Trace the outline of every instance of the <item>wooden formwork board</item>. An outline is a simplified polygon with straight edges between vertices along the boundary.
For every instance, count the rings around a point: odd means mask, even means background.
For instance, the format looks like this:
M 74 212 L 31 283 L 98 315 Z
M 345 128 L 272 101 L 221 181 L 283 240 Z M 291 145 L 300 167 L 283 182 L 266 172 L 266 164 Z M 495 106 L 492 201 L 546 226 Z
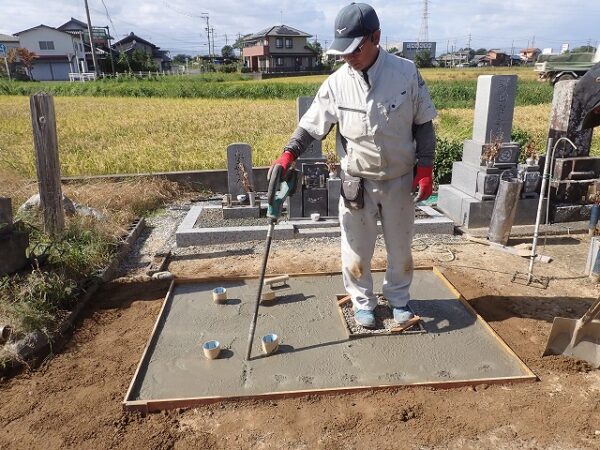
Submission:
M 177 286 L 189 284 L 198 284 L 210 281 L 227 282 L 233 282 L 258 278 L 253 276 L 246 276 L 227 278 L 195 278 L 174 279 L 170 285 L 157 319 L 122 403 L 124 410 L 131 411 L 154 412 L 168 409 L 193 407 L 223 401 L 234 401 L 238 400 L 287 398 L 315 394 L 319 395 L 349 393 L 368 390 L 391 389 L 404 389 L 412 387 L 426 386 L 439 389 L 444 389 L 483 384 L 501 384 L 537 381 L 537 377 L 525 364 L 503 339 L 490 327 L 436 267 L 421 267 L 414 270 L 424 270 L 433 272 L 453 294 L 456 298 L 474 318 L 493 338 L 510 358 L 515 360 L 523 374 L 519 376 L 491 377 L 436 381 L 401 383 L 387 383 L 359 386 L 343 386 L 331 388 L 300 389 L 285 391 L 276 391 L 243 395 L 227 395 L 138 400 L 132 395 L 143 379 L 144 369 L 152 355 L 152 350 L 158 340 L 160 327 L 164 321 L 166 312 L 173 300 L 173 294 Z M 289 274 L 290 279 L 298 277 L 340 276 L 340 272 L 319 272 L 313 273 Z

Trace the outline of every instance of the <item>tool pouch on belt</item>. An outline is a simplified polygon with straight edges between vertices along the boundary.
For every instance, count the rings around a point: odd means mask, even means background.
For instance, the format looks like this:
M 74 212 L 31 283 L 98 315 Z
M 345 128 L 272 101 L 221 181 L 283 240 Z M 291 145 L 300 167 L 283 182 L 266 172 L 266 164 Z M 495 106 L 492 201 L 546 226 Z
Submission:
M 362 209 L 364 205 L 364 182 L 363 178 L 349 175 L 342 169 L 340 175 L 342 180 L 341 195 L 344 200 L 345 206 L 350 209 Z

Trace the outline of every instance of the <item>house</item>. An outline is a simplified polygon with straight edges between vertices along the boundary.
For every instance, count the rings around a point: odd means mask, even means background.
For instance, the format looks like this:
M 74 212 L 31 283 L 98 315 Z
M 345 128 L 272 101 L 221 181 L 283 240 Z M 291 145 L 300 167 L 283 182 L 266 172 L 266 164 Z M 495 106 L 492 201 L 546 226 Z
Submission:
M 530 63 L 534 63 L 542 52 L 539 48 L 528 48 L 520 50 L 519 55 L 522 62 L 526 64 Z
M 121 53 L 131 54 L 137 50 L 139 50 L 151 56 L 158 70 L 167 71 L 171 69 L 171 60 L 168 55 L 168 51 L 162 50 L 157 46 L 131 32 L 131 33 L 113 45 L 114 49 Z
M 510 65 L 511 57 L 505 53 L 498 50 L 490 50 L 485 56 L 485 57 L 480 59 L 480 63 L 491 66 L 506 66 Z
M 299 72 L 316 70 L 318 65 L 317 56 L 308 46 L 308 39 L 311 35 L 286 25 L 279 25 L 268 28 L 242 38 L 243 46 L 242 56 L 246 67 L 253 72 Z
M 7 53 L 11 48 L 17 48 L 20 46 L 20 42 L 18 37 L 2 34 L 0 32 L 0 44 L 3 44 L 6 48 Z
M 4 46 L 7 56 L 11 49 L 15 49 L 19 47 L 19 39 L 13 36 L 2 34 L 0 32 L 0 44 Z M 7 67 L 12 74 L 16 68 L 9 68 L 8 60 L 7 59 L 6 64 L 3 62 L 0 63 L 0 74 L 6 75 Z
M 92 27 L 92 35 L 95 48 L 97 64 L 100 72 L 114 72 L 114 61 L 118 56 L 117 52 L 111 49 L 110 41 L 114 38 L 110 37 L 108 25 L 103 27 Z M 85 53 L 85 57 L 80 60 L 80 66 L 84 72 L 89 72 L 93 66 L 93 59 L 91 53 L 91 48 L 89 40 L 88 24 L 72 17 L 71 19 L 57 28 L 58 30 L 66 32 L 76 37 L 81 51 Z
M 76 37 L 70 34 L 42 24 L 35 27 L 15 33 L 20 42 L 20 46 L 30 51 L 35 53 L 37 57 L 34 62 L 31 71 L 31 77 L 35 80 L 41 81 L 58 80 L 69 80 L 69 72 L 78 72 L 78 61 L 84 57 Z

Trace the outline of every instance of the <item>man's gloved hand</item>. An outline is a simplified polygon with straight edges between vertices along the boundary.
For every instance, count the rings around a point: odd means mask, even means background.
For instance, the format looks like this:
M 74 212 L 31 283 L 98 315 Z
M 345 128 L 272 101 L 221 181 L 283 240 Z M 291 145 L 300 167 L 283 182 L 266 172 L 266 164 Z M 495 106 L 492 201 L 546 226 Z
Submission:
M 426 200 L 432 194 L 433 184 L 433 171 L 431 166 L 418 166 L 414 178 L 412 188 L 414 192 L 417 186 L 419 187 L 418 195 L 415 202 Z
M 282 176 L 284 176 L 295 160 L 294 154 L 290 151 L 284 150 L 280 157 L 272 163 L 267 175 L 267 179 L 269 180 L 271 176 L 272 168 L 277 164 L 282 167 Z

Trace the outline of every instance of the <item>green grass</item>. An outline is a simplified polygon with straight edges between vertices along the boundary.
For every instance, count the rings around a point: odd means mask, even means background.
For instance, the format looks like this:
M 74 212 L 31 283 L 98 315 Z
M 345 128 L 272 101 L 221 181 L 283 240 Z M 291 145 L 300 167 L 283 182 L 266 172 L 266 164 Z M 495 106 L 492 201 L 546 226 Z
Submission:
M 0 321 L 13 327 L 16 333 L 20 334 L 36 330 L 41 330 L 46 333 L 52 333 L 59 320 L 75 303 L 84 286 L 85 281 L 89 279 L 108 263 L 118 240 L 98 223 L 84 219 L 72 219 L 67 221 L 65 230 L 59 237 L 52 237 L 42 232 L 38 228 L 20 223 L 18 227 L 28 230 L 30 239 L 29 253 L 32 261 L 36 261 L 38 267 L 29 273 L 0 277 Z M 39 217 L 26 217 L 27 223 L 39 223 Z
M 78 83 L 60 82 L 16 82 L 0 81 L 0 95 L 29 95 L 42 91 L 58 96 L 128 97 L 157 98 L 247 99 L 271 99 L 294 100 L 299 96 L 313 96 L 326 76 L 292 77 L 253 81 L 241 74 L 207 74 L 202 76 L 179 76 L 159 77 L 152 79 L 137 79 L 129 77 L 116 80 L 99 80 L 95 82 Z M 477 75 L 496 73 L 515 73 L 520 77 L 516 101 L 517 105 L 532 105 L 551 102 L 552 90 L 550 85 L 534 81 L 529 75 L 530 69 L 487 68 L 487 69 L 464 69 L 459 71 L 448 69 L 424 69 L 424 76 L 427 81 L 434 102 L 439 109 L 473 107 L 475 99 Z

